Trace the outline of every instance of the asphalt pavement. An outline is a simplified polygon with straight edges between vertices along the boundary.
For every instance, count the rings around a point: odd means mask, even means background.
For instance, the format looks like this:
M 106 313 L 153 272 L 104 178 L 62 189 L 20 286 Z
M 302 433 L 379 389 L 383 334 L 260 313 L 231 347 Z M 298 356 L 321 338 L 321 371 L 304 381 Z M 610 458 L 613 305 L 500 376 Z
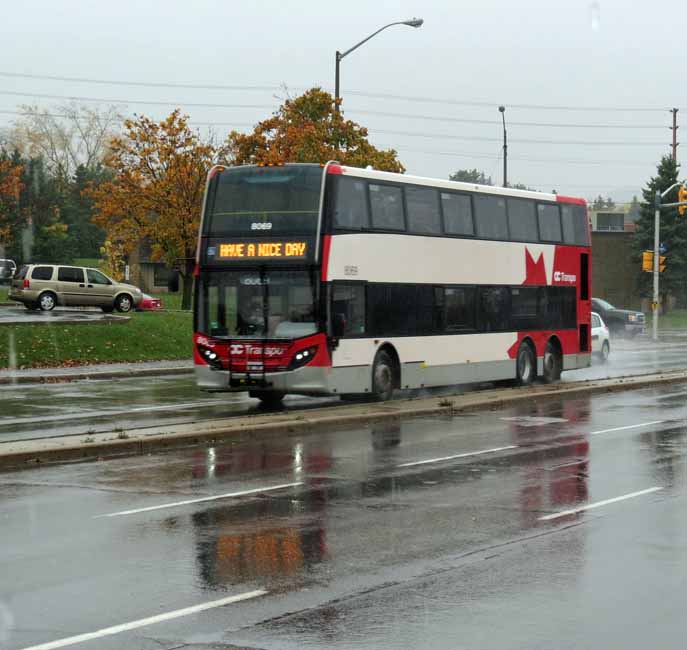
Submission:
M 82 437 L 86 434 L 125 430 L 129 431 L 157 425 L 177 425 L 228 417 L 264 413 L 259 401 L 248 397 L 246 393 L 207 394 L 197 390 L 189 362 L 156 362 L 143 364 L 104 364 L 88 368 L 58 369 L 22 371 L 23 380 L 45 378 L 49 383 L 11 383 L 11 374 L 0 371 L 0 443 L 4 442 L 70 435 Z M 614 347 L 610 361 L 604 365 L 594 358 L 592 367 L 563 373 L 563 382 L 610 378 L 687 368 L 687 342 L 679 338 L 676 342 L 653 344 L 646 341 L 619 341 Z M 309 398 L 290 395 L 285 401 L 285 409 L 313 408 L 342 404 L 338 398 Z M 482 390 L 482 384 L 424 391 L 398 392 L 398 398 L 421 395 L 435 395 Z M 93 377 L 102 376 L 106 379 L 66 382 L 58 380 L 62 372 L 67 377 L 81 376 L 85 371 Z
M 534 403 L 466 415 L 424 418 L 282 438 L 276 437 L 101 462 L 43 467 L 0 474 L 0 567 L 0 646 L 7 650 L 63 648 L 404 648 L 684 648 L 683 603 L 687 600 L 685 420 L 686 384 L 645 390 Z

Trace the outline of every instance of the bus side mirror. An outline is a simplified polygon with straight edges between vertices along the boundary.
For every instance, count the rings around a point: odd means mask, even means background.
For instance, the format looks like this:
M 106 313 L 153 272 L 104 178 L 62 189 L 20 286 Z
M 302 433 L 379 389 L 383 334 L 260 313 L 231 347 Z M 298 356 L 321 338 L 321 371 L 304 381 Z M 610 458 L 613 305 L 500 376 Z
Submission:
M 341 313 L 335 313 L 333 316 L 332 330 L 332 335 L 337 338 L 343 337 L 345 332 L 346 326 L 346 321 L 345 314 Z
M 179 271 L 176 269 L 172 269 L 169 276 L 168 281 L 168 292 L 173 293 L 177 293 L 179 290 Z

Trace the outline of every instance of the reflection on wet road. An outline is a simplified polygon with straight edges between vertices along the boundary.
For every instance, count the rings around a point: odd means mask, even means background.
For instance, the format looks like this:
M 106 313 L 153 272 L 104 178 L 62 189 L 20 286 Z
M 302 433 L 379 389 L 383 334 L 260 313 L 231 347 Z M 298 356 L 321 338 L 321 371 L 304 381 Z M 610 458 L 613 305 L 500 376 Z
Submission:
M 0 601 L 0 647 L 14 650 L 64 639 L 57 647 L 112 648 L 244 647 L 249 648 L 498 648 L 683 647 L 681 604 L 687 599 L 684 513 L 686 482 L 685 384 L 656 389 L 541 403 L 452 417 L 428 418 L 279 439 L 249 441 L 134 458 L 0 474 L 0 519 L 2 526 Z
M 82 435 L 104 431 L 129 430 L 147 426 L 183 424 L 204 420 L 263 412 L 257 400 L 248 398 L 245 393 L 219 394 L 200 393 L 191 375 L 176 376 L 87 381 L 59 384 L 0 386 L 0 441 L 6 441 L 68 435 Z M 653 347 L 647 342 L 619 341 L 614 347 L 610 362 L 602 365 L 596 359 L 590 368 L 563 373 L 563 382 L 648 373 L 687 367 L 687 345 L 681 343 L 663 344 Z M 338 398 L 309 398 L 295 396 L 285 399 L 285 408 L 315 408 L 322 405 L 336 405 L 341 403 Z M 431 391 L 436 395 L 456 391 L 456 387 Z M 460 387 L 465 391 L 480 390 L 479 386 Z M 400 398 L 411 393 L 399 393 Z

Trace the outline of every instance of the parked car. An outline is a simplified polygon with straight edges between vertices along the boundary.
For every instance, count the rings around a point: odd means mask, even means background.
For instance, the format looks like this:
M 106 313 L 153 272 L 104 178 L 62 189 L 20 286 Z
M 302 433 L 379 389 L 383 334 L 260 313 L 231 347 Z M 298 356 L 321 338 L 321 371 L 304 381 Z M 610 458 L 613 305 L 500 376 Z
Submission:
M 161 299 L 155 298 L 147 294 L 142 294 L 142 299 L 139 305 L 136 307 L 137 311 L 148 311 L 159 310 L 163 308 Z
M 592 311 L 597 313 L 601 317 L 608 328 L 611 334 L 618 335 L 624 334 L 628 336 L 633 337 L 645 331 L 645 317 L 643 313 L 637 311 L 618 309 L 606 301 L 598 298 L 592 298 Z
M 73 306 L 98 306 L 105 312 L 111 312 L 115 309 L 120 312 L 127 312 L 140 304 L 143 295 L 140 289 L 128 284 L 116 282 L 97 269 L 92 268 L 60 265 L 32 264 L 21 267 L 14 277 L 7 297 L 23 304 L 29 309 L 52 310 L 56 305 Z
M 16 271 L 16 264 L 13 260 L 9 259 L 0 259 L 0 283 L 9 283 L 14 275 Z
M 608 328 L 599 314 L 592 312 L 591 315 L 592 339 L 592 353 L 598 356 L 604 364 L 607 361 L 610 353 L 610 334 Z

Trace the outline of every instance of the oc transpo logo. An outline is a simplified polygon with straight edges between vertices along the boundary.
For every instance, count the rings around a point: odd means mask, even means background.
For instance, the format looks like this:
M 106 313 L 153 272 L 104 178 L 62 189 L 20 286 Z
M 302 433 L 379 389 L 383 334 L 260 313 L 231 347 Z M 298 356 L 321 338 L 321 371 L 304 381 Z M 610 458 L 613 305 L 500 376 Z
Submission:
M 270 357 L 280 356 L 284 353 L 285 349 L 281 347 L 266 346 L 266 347 L 250 345 L 251 344 L 231 344 L 230 349 L 231 355 L 261 356 Z
M 561 282 L 573 284 L 576 282 L 576 275 L 572 274 L 566 274 L 559 271 L 555 271 L 553 275 L 554 282 Z

